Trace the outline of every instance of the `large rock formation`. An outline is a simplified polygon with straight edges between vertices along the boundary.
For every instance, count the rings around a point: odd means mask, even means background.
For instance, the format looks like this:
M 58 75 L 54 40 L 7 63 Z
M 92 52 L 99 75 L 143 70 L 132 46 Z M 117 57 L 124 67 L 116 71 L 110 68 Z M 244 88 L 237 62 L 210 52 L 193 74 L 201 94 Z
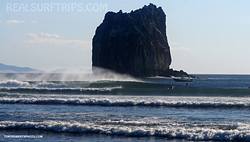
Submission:
M 119 73 L 123 73 L 128 74 L 139 77 L 152 76 L 160 75 L 169 76 L 173 70 L 170 70 L 169 67 L 171 63 L 171 59 L 170 48 L 167 40 L 166 31 L 166 16 L 164 12 L 161 7 L 157 8 L 154 4 L 149 4 L 151 5 L 145 6 L 141 9 L 133 11 L 130 13 L 124 13 L 121 11 L 117 12 L 119 13 L 109 12 L 106 14 L 104 19 L 100 26 L 96 30 L 94 38 L 93 37 L 92 62 L 93 67 L 98 67 L 111 70 Z

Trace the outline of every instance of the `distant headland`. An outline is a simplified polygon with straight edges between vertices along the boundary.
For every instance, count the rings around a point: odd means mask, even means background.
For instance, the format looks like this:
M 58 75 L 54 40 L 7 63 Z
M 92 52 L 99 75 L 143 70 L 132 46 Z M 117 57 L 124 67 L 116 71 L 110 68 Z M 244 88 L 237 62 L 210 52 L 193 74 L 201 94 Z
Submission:
M 92 63 L 93 71 L 96 67 L 110 70 L 118 73 L 127 74 L 137 77 L 164 76 L 189 76 L 186 72 L 182 71 L 177 71 L 170 69 L 170 65 L 172 61 L 170 50 L 166 34 L 166 16 L 164 12 L 161 7 L 158 7 L 150 3 L 149 5 L 137 10 L 133 11 L 129 13 L 124 13 L 120 10 L 118 13 L 110 12 L 106 13 L 104 20 L 96 30 L 92 43 Z

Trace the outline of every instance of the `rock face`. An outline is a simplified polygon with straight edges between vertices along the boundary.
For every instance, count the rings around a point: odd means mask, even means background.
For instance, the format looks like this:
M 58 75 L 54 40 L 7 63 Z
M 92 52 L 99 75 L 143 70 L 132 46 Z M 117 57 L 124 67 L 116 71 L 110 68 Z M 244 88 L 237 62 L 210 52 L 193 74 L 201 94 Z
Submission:
M 93 68 L 98 67 L 111 70 L 119 73 L 123 73 L 132 75 L 138 77 L 143 77 L 160 75 L 169 76 L 173 70 L 170 70 L 169 67 L 171 63 L 171 59 L 170 48 L 167 40 L 166 31 L 166 16 L 164 12 L 161 7 L 157 7 L 153 4 L 149 4 L 151 5 L 145 6 L 141 9 L 136 10 L 129 13 L 123 13 L 121 10 L 117 13 L 111 12 L 106 13 L 104 20 L 101 24 L 96 30 L 92 43 L 93 47 L 92 52 L 92 64 Z

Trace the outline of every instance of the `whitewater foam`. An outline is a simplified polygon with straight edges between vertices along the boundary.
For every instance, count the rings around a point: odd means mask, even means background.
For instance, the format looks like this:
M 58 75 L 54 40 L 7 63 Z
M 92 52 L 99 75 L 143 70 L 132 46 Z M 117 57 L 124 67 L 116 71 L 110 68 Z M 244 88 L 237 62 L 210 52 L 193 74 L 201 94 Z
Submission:
M 43 81 L 35 82 L 31 83 L 27 81 L 11 80 L 7 80 L 3 81 L 0 81 L 0 88 L 60 88 L 65 87 L 65 86 L 62 81 L 60 84 L 51 82 Z
M 0 87 L 29 87 L 30 86 L 29 82 L 14 80 L 6 80 L 4 81 L 0 81 Z
M 34 92 L 38 93 L 39 92 L 43 93 L 48 92 L 52 92 L 57 93 L 55 92 L 64 93 L 77 93 L 89 92 L 87 93 L 96 92 L 111 92 L 112 90 L 121 89 L 122 89 L 122 86 L 119 85 L 107 87 L 81 87 L 80 84 L 76 86 L 71 86 L 67 84 L 64 82 L 50 82 L 44 81 L 34 82 L 30 82 L 14 80 L 8 80 L 4 81 L 0 81 L 0 91 L 3 92 L 26 92 L 24 91 L 30 92 Z
M 27 121 L 22 122 L 14 121 L 0 121 L 0 129 L 4 130 L 7 129 L 24 129 L 22 130 L 28 129 L 41 130 L 55 132 L 59 132 L 78 133 L 82 134 L 89 133 L 111 135 L 133 136 L 140 137 L 145 137 L 150 136 L 171 138 L 175 139 L 198 140 L 205 140 L 228 141 L 250 141 L 250 129 L 249 125 L 237 126 L 237 129 L 222 129 L 214 127 L 206 127 L 192 126 L 188 127 L 185 125 L 178 125 L 174 126 L 166 124 L 167 125 L 160 125 L 152 126 L 148 127 L 147 125 L 135 126 L 134 127 L 132 122 L 131 125 L 127 125 L 99 124 L 87 122 L 79 122 L 73 121 L 69 122 L 63 121 L 43 121 L 39 122 Z
M 244 108 L 250 108 L 250 97 L 184 97 L 178 96 L 180 97 L 170 96 L 116 96 L 84 95 L 69 95 L 71 96 L 63 95 L 27 95 L 17 94 L 13 95 L 9 94 L 5 95 L 0 95 L 0 103 L 5 104 L 3 103 L 12 104 L 50 104 L 57 105 L 55 104 L 64 105 L 88 105 L 111 106 L 134 106 L 157 107 L 181 107 L 204 108 L 209 107 L 216 108 L 220 107 L 227 108 L 237 107 Z

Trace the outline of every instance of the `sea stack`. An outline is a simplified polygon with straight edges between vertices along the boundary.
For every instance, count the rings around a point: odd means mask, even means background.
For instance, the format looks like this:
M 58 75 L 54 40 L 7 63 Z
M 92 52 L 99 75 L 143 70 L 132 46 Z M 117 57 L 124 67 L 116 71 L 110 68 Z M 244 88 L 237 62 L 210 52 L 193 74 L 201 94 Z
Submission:
M 137 10 L 133 11 L 129 13 L 123 13 L 122 11 L 116 12 L 118 13 L 110 12 L 106 13 L 104 20 L 96 30 L 92 43 L 92 63 L 93 69 L 96 67 L 110 70 L 118 73 L 127 74 L 137 77 L 145 77 L 161 75 L 164 76 L 170 76 L 174 72 L 179 73 L 169 69 L 171 62 L 171 58 L 170 49 L 167 38 L 166 33 L 166 16 L 164 12 L 161 7 L 158 7 L 150 3 L 149 5 Z

